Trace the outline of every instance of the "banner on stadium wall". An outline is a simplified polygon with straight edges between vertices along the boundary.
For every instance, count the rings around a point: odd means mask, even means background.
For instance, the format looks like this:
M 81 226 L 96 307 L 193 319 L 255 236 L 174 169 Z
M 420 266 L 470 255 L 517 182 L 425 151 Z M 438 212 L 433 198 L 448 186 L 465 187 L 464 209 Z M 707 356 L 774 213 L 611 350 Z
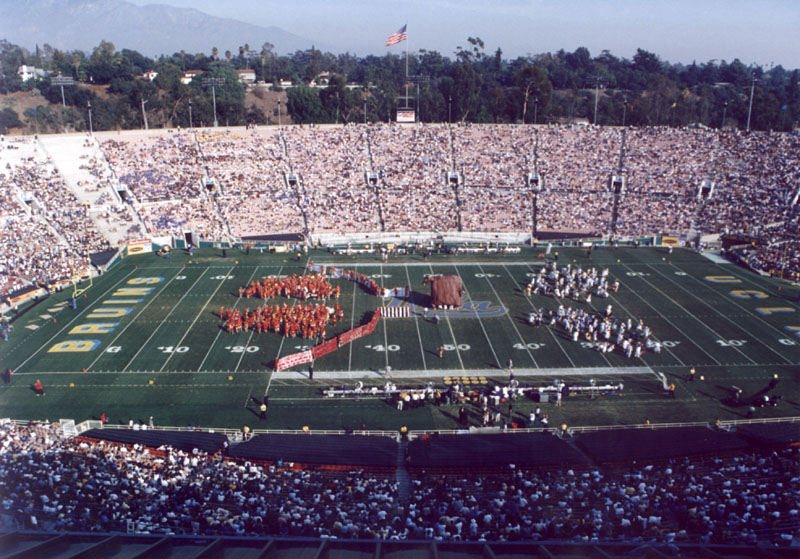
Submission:
M 31 288 L 33 289 L 24 290 L 8 297 L 7 300 L 10 306 L 13 306 L 21 304 L 31 299 L 41 296 L 45 296 L 47 292 L 41 288 Z
M 678 237 L 670 236 L 663 236 L 661 240 L 661 244 L 667 246 L 671 246 L 675 247 L 679 245 L 679 241 Z
M 127 246 L 127 253 L 128 255 L 148 252 L 152 252 L 152 239 L 148 238 L 144 239 L 140 239 L 136 240 L 128 241 Z
M 312 350 L 307 350 L 305 351 L 283 357 L 276 360 L 276 371 L 281 371 L 299 364 L 307 363 L 313 360 Z

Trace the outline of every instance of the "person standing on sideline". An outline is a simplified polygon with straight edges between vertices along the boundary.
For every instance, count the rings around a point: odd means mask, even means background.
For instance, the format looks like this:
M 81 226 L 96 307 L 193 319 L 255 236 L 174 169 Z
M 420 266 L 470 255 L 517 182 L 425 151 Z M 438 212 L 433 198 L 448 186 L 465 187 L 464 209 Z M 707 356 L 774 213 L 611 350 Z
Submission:
M 392 369 L 390 365 L 388 363 L 385 368 L 385 377 L 388 378 L 392 378 Z
M 668 388 L 668 394 L 670 399 L 674 399 L 675 397 L 675 393 L 676 385 L 673 383 L 671 383 Z
M 308 374 L 309 380 L 313 380 L 313 372 L 314 374 L 313 364 L 311 365 L 309 365 Z
M 689 372 L 689 377 L 688 381 L 690 382 L 694 381 L 695 376 L 696 372 L 695 368 L 691 368 Z
M 267 406 L 266 404 L 262 402 L 260 406 L 260 419 L 265 420 L 266 418 Z
M 444 350 L 444 346 L 442 345 L 440 345 L 438 349 L 438 354 L 440 359 L 443 358 Z
M 34 390 L 37 396 L 41 396 L 45 395 L 45 394 L 42 383 L 39 379 L 37 379 L 34 384 Z

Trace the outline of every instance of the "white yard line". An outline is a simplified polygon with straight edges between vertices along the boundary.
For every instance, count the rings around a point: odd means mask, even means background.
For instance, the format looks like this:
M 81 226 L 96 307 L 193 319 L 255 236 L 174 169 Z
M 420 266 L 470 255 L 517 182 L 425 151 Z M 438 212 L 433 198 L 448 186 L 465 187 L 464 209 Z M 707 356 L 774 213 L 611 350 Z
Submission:
M 83 314 L 87 312 L 93 305 L 89 305 L 76 316 L 50 337 L 48 341 L 40 347 L 21 363 L 17 366 L 14 374 L 19 374 L 17 370 L 21 369 L 27 362 L 35 356 L 43 349 L 50 346 L 54 339 L 59 336 L 71 325 L 76 321 L 81 318 Z M 133 269 L 126 275 L 97 298 L 99 300 L 105 297 L 110 292 L 115 289 L 133 273 L 136 269 Z
M 692 276 L 687 276 L 713 293 L 722 297 L 729 302 L 746 312 L 748 316 L 754 318 L 783 337 L 787 333 L 782 331 L 737 302 L 732 298 L 727 298 L 721 293 L 715 290 L 709 285 Z M 791 364 L 791 359 L 787 358 L 769 346 L 768 342 L 758 337 L 752 332 L 748 330 L 748 334 L 760 342 L 765 347 Z M 695 295 L 690 291 L 679 285 L 675 280 L 653 268 L 655 272 L 664 277 L 691 295 L 696 299 L 710 306 L 707 302 Z M 730 322 L 736 324 L 735 322 L 725 315 L 720 315 Z
M 657 287 L 643 276 L 636 276 L 638 277 L 679 308 L 683 310 L 686 315 L 704 326 L 707 330 L 713 334 L 719 339 L 725 339 L 687 309 Z M 723 364 L 715 358 L 691 338 L 687 336 L 683 336 L 689 340 L 704 353 L 713 359 L 719 365 Z M 648 304 L 652 308 L 661 316 L 671 324 L 679 332 L 683 332 L 660 312 Z M 745 357 L 749 361 L 755 365 L 755 362 L 735 347 L 730 346 Z M 633 271 L 627 264 L 623 266 Z M 644 298 L 637 294 L 639 298 L 646 302 Z
M 527 349 L 527 343 L 516 325 L 510 311 L 507 310 L 506 314 L 521 343 L 525 348 L 534 364 L 538 369 L 538 365 L 532 353 L 528 347 Z M 481 265 L 477 265 L 484 275 L 484 277 L 491 288 L 497 300 L 498 304 L 504 306 L 502 300 L 493 285 L 490 279 L 485 274 Z
M 188 328 L 187 328 L 177 344 L 175 344 L 175 347 L 180 347 L 182 343 L 201 315 L 204 313 L 207 306 L 219 290 L 225 283 L 231 272 L 234 268 L 232 265 L 228 270 L 228 272 L 224 274 L 225 278 L 221 280 L 217 286 L 201 308 Z M 175 352 L 169 354 L 159 371 L 162 372 Z
M 155 328 L 147 339 L 140 347 L 134 355 L 120 372 L 125 372 L 126 370 L 134 361 L 160 328 L 160 325 Z M 205 274 L 209 270 L 206 268 L 198 277 L 192 285 L 176 303 L 164 319 L 168 318 L 180 304 L 183 300 Z M 156 298 L 152 298 L 145 307 L 146 308 Z
M 424 370 L 427 370 L 424 345 L 422 340 L 421 333 L 419 325 L 419 318 L 417 314 L 413 314 L 414 325 L 415 325 L 418 336 L 419 344 L 422 360 Z M 405 268 L 406 275 L 407 279 L 407 283 L 409 287 L 409 292 L 408 296 L 411 297 L 411 291 L 410 286 L 412 285 L 409 272 L 407 268 Z
M 156 295 L 152 296 L 140 311 L 121 329 L 107 346 L 108 347 L 114 346 L 116 341 L 123 336 L 127 329 L 135 323 L 138 318 L 178 276 L 181 274 L 182 270 L 174 275 L 168 282 L 163 285 Z M 86 367 L 87 371 L 91 369 L 104 354 L 105 353 L 101 351 L 97 357 Z M 159 326 L 161 325 L 162 321 L 159 321 Z
M 572 367 L 575 367 L 575 364 L 568 352 L 565 350 L 560 341 L 553 331 L 553 329 L 546 325 L 543 325 L 569 362 Z M 534 311 L 538 312 L 538 310 L 533 303 L 530 297 L 525 297 L 529 305 Z M 506 267 L 504 267 L 504 268 L 513 281 L 513 277 Z M 528 269 L 533 273 L 533 269 L 528 266 Z M 606 358 L 607 364 L 608 362 Z
M 214 341 L 210 344 L 208 349 L 203 359 L 198 367 L 197 372 L 201 371 L 204 364 L 214 348 L 219 338 L 223 331 L 221 327 L 215 336 Z M 255 275 L 257 270 L 258 270 L 259 266 L 256 266 L 253 272 L 250 277 L 247 281 L 246 285 L 249 285 Z M 243 297 L 238 297 L 233 307 L 235 309 L 241 301 Z M 279 274 L 282 268 L 282 266 L 279 270 Z M 219 318 L 222 320 L 222 317 Z
M 462 357 L 458 348 L 458 344 L 449 318 L 445 314 L 445 319 L 447 323 L 453 342 L 453 346 L 455 350 L 460 366 L 463 371 L 464 365 Z M 432 265 L 428 264 L 431 274 L 434 273 Z M 433 314 L 435 315 L 436 310 Z

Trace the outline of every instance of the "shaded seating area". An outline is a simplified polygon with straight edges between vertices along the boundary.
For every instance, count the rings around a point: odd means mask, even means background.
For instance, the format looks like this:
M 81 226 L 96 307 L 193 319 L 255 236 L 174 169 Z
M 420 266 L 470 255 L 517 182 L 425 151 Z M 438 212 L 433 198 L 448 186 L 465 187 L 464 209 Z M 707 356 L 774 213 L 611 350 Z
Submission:
M 511 464 L 519 468 L 551 467 L 564 464 L 574 467 L 588 466 L 588 461 L 576 449 L 557 437 L 549 433 L 520 433 L 516 434 L 492 434 L 450 435 L 421 437 L 410 442 L 408 448 L 408 469 L 460 470 L 475 471 L 505 469 Z
M 740 426 L 736 429 L 736 434 L 757 445 L 786 447 L 800 445 L 800 423 L 794 422 L 778 422 L 780 423 L 759 424 L 755 424 Z
M 245 442 L 232 447 L 229 456 L 235 458 L 273 462 L 291 462 L 314 466 L 349 466 L 370 468 L 393 469 L 397 463 L 398 443 L 392 438 L 380 436 L 352 435 L 269 434 L 256 436 Z
M 637 460 L 655 460 L 681 456 L 692 456 L 721 453 L 744 450 L 750 446 L 745 440 L 727 431 L 705 427 L 677 427 L 654 429 L 620 429 L 583 433 L 576 438 L 576 444 L 598 463 L 619 463 Z
M 228 438 L 222 434 L 194 431 L 137 430 L 105 428 L 107 429 L 91 429 L 81 434 L 82 437 L 130 445 L 137 444 L 153 448 L 157 448 L 166 445 L 189 453 L 196 449 L 209 454 L 214 454 L 223 449 Z

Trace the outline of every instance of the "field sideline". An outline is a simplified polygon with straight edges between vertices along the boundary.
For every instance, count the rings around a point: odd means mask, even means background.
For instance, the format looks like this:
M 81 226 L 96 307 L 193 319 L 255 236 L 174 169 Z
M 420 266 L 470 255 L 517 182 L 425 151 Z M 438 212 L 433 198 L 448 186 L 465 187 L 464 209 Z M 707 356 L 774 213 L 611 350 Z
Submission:
M 127 257 L 95 282 L 72 310 L 68 290 L 19 310 L 8 342 L 0 344 L 1 368 L 14 370 L 11 382 L 0 390 L 0 416 L 18 419 L 91 419 L 105 412 L 113 424 L 153 419 L 159 425 L 250 428 L 375 429 L 447 429 L 456 427 L 454 406 L 427 406 L 401 412 L 380 398 L 328 399 L 322 393 L 327 386 L 383 385 L 386 366 L 391 366 L 394 383 L 404 388 L 432 382 L 441 389 L 462 376 L 472 388 L 488 387 L 508 381 L 507 360 L 513 358 L 514 372 L 523 385 L 544 386 L 559 378 L 569 383 L 624 383 L 624 389 L 591 397 L 580 395 L 568 398 L 563 407 L 543 404 L 552 425 L 604 425 L 744 418 L 748 408 L 728 400 L 738 386 L 746 399 L 766 393 L 783 397 L 778 406 L 757 409 L 756 417 L 797 416 L 800 409 L 800 322 L 797 288 L 685 250 L 613 248 L 595 249 L 590 257 L 578 248 L 557 248 L 559 263 L 607 268 L 622 287 L 608 299 L 593 299 L 593 310 L 583 303 L 563 301 L 565 305 L 601 312 L 611 303 L 616 317 L 642 319 L 665 347 L 660 354 L 645 352 L 641 359 L 597 351 L 547 326 L 531 327 L 526 318 L 534 308 L 557 308 L 559 301 L 551 297 L 526 297 L 521 289 L 552 255 L 529 249 L 515 255 L 440 255 L 391 258 L 386 264 L 373 255 L 355 257 L 313 250 L 299 261 L 294 255 L 229 252 L 226 259 L 214 249 L 202 249 L 192 256 L 177 250 L 170 260 L 150 254 Z M 220 328 L 219 307 L 254 308 L 260 301 L 239 298 L 238 288 L 261 276 L 304 274 L 307 260 L 359 271 L 386 287 L 411 286 L 411 318 L 381 318 L 375 332 L 315 361 L 313 381 L 308 379 L 307 364 L 274 374 L 273 359 L 307 349 L 315 342 L 268 333 L 243 332 L 229 335 Z M 439 323 L 421 313 L 429 290 L 421 282 L 428 273 L 458 274 L 465 284 L 465 306 L 459 311 L 441 311 Z M 408 300 L 385 300 L 367 293 L 358 283 L 333 278 L 340 287 L 344 320 L 328 331 L 328 338 L 358 325 L 380 305 L 407 306 Z M 256 403 L 269 388 L 270 406 L 267 420 L 258 420 Z M 528 399 L 515 402 L 514 414 L 521 419 L 538 403 Z M 668 400 L 659 373 L 676 385 L 676 399 Z M 43 382 L 46 395 L 38 398 L 30 388 L 37 378 Z M 779 374 L 779 385 L 764 393 L 774 374 Z M 268 304 L 295 303 L 290 299 L 273 299 Z M 690 383 L 687 371 L 697 369 L 696 379 Z

